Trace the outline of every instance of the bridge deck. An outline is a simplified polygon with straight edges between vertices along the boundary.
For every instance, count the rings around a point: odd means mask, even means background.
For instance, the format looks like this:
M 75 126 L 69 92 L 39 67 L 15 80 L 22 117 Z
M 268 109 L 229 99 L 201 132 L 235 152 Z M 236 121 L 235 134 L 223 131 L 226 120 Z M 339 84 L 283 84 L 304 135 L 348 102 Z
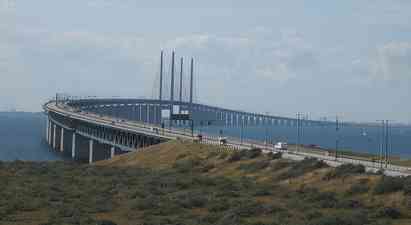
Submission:
M 46 111 L 55 113 L 72 120 L 76 120 L 100 126 L 123 131 L 128 133 L 139 134 L 169 140 L 181 139 L 191 141 L 195 140 L 196 134 L 177 129 L 170 129 L 162 128 L 158 125 L 126 120 L 122 120 L 89 112 L 79 111 L 67 104 L 62 104 L 56 105 L 55 102 L 50 102 L 44 105 Z M 285 158 L 286 157 L 295 160 L 300 160 L 306 157 L 316 158 L 324 161 L 331 166 L 337 166 L 344 163 L 362 164 L 369 170 L 377 171 L 381 167 L 375 162 L 364 160 L 354 159 L 346 157 L 340 157 L 336 159 L 335 157 L 312 153 L 292 151 L 282 151 Z M 274 146 L 256 141 L 243 141 L 230 137 L 227 142 L 226 146 L 235 149 L 243 149 L 260 148 L 267 152 L 275 152 Z M 386 174 L 395 176 L 402 175 L 406 176 L 411 174 L 410 168 L 392 165 L 388 165 L 388 167 L 384 168 Z M 203 141 L 208 144 L 220 145 L 218 137 L 208 136 L 203 136 Z M 102 100 L 101 104 L 108 104 L 107 100 Z M 71 129 L 70 127 L 66 127 L 66 129 Z M 88 137 L 93 139 L 93 136 Z M 155 101 L 149 101 L 152 103 Z M 81 104 L 85 104 L 83 101 Z

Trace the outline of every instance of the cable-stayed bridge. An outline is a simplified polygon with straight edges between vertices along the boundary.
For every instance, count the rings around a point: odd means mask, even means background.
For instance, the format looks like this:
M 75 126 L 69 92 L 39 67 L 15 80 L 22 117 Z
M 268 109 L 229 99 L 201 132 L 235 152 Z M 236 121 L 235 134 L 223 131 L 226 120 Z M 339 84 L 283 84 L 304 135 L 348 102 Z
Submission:
M 322 121 L 304 120 L 300 118 L 290 118 L 222 108 L 194 102 L 193 97 L 194 62 L 191 60 L 189 97 L 187 101 L 183 101 L 182 86 L 182 69 L 180 73 L 180 89 L 175 88 L 174 69 L 175 54 L 172 55 L 172 67 L 170 83 L 170 99 L 164 99 L 163 56 L 162 52 L 161 61 L 158 98 L 147 99 L 141 98 L 102 98 L 96 97 L 80 98 L 58 95 L 52 100 L 44 104 L 44 110 L 48 114 L 46 134 L 46 140 L 53 148 L 74 159 L 91 163 L 97 160 L 101 160 L 110 158 L 117 154 L 130 151 L 136 151 L 144 147 L 175 139 L 180 139 L 193 141 L 199 139 L 193 128 L 198 126 L 209 125 L 225 127 L 264 126 L 288 126 L 297 128 L 303 126 L 319 126 L 332 123 Z M 235 149 L 248 149 L 256 147 L 270 151 L 274 151 L 274 147 L 270 144 L 253 141 L 244 142 L 235 138 L 229 137 L 223 147 Z M 316 155 L 299 152 L 286 152 L 290 158 L 299 159 L 306 157 L 315 157 L 326 161 L 333 165 L 355 161 L 343 157 L 335 158 L 323 155 Z M 403 174 L 409 170 L 407 168 L 390 165 L 385 165 L 385 169 L 392 174 Z M 379 169 L 382 164 L 358 160 L 354 163 L 360 163 L 372 169 Z M 202 141 L 213 144 L 220 145 L 219 137 L 203 136 Z M 180 93 L 176 95 L 175 91 L 179 89 Z

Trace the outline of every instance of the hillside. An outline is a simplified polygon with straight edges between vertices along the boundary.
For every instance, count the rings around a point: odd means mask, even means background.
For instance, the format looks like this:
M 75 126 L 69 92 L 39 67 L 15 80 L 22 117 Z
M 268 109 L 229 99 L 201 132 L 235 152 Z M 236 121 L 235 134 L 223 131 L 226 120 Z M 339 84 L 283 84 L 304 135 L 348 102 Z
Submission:
M 17 162 L 0 164 L 0 224 L 116 224 L 120 225 L 135 224 L 155 225 L 166 224 L 209 224 L 234 225 L 238 224 L 261 225 L 293 224 L 298 225 L 331 225 L 396 224 L 400 225 L 411 224 L 411 196 L 411 180 L 402 178 L 389 178 L 374 174 L 365 174 L 363 167 L 350 165 L 331 169 L 321 162 L 311 159 L 295 162 L 284 160 L 277 154 L 261 154 L 259 150 L 234 152 L 217 147 L 176 141 L 149 147 L 139 152 L 116 156 L 113 160 L 102 161 L 90 166 L 63 162 L 37 163 Z

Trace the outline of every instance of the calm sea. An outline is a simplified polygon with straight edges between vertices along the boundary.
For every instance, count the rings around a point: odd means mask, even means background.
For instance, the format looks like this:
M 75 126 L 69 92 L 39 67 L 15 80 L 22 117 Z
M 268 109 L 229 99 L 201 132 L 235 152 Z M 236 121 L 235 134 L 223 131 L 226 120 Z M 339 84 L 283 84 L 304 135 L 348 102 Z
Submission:
M 56 153 L 52 152 L 44 140 L 45 135 L 46 117 L 44 114 L 40 113 L 10 112 L 0 112 L 0 160 L 3 161 L 22 160 L 27 161 L 36 161 L 59 160 L 62 158 Z

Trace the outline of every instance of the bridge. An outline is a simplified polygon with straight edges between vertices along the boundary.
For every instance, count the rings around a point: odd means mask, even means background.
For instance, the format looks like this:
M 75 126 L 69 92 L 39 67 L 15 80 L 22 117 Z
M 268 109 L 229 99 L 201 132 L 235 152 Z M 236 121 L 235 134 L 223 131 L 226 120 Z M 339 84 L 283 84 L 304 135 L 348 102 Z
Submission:
M 174 100 L 174 52 L 172 56 L 171 87 L 170 100 L 163 99 L 163 76 L 162 72 L 163 56 L 162 52 L 161 57 L 161 65 L 159 99 L 127 98 L 100 98 L 96 97 L 80 98 L 65 96 L 57 94 L 55 99 L 51 100 L 43 105 L 44 110 L 47 114 L 46 139 L 49 145 L 54 149 L 75 160 L 92 163 L 99 160 L 108 159 L 125 152 L 136 151 L 148 146 L 176 139 L 195 141 L 197 134 L 193 128 L 204 124 L 225 127 L 260 126 L 287 126 L 294 127 L 323 125 L 328 122 L 321 121 L 303 120 L 299 118 L 289 118 L 217 107 L 193 102 L 193 60 L 191 60 L 190 95 L 187 102 L 182 99 L 182 67 L 180 73 L 180 94 L 178 100 Z M 315 157 L 323 160 L 333 165 L 350 162 L 363 164 L 370 169 L 378 169 L 382 166 L 371 162 L 352 159 L 342 157 L 338 158 L 311 153 L 286 151 L 285 156 L 294 159 L 301 159 L 305 157 Z M 256 147 L 269 151 L 275 151 L 272 145 L 255 141 L 247 141 L 239 140 L 233 137 L 229 137 L 227 143 L 224 147 L 235 149 L 248 149 Z M 385 169 L 390 173 L 400 175 L 408 174 L 408 168 L 391 165 L 385 165 Z M 219 145 L 218 137 L 203 135 L 203 142 Z
M 75 160 L 91 163 L 95 161 L 108 159 L 122 153 L 139 150 L 145 147 L 176 139 L 192 141 L 197 140 L 198 133 L 186 129 L 186 121 L 169 121 L 168 127 L 164 127 L 164 119 L 161 115 L 164 108 L 169 109 L 171 102 L 151 99 L 122 99 L 91 98 L 87 99 L 70 99 L 49 101 L 44 105 L 44 109 L 48 116 L 46 134 L 46 140 L 52 148 Z M 285 126 L 293 126 L 293 122 L 277 123 L 273 120 L 287 120 L 287 118 L 270 117 L 263 115 L 230 110 L 198 104 L 191 104 L 181 103 L 182 109 L 188 109 L 194 115 L 193 124 L 198 124 L 202 121 L 211 119 L 219 124 L 230 126 L 237 126 L 242 123 L 253 121 L 255 125 L 270 125 L 281 124 Z M 284 157 L 296 160 L 300 160 L 306 157 L 314 157 L 325 161 L 330 165 L 336 166 L 345 163 L 363 164 L 370 170 L 377 170 L 381 168 L 382 164 L 374 162 L 349 158 L 341 156 L 337 159 L 332 156 L 304 152 L 288 151 L 283 151 Z M 272 145 L 256 141 L 243 141 L 230 136 L 224 148 L 241 149 L 261 148 L 266 151 L 276 151 Z M 406 167 L 387 165 L 383 167 L 388 175 L 409 175 L 411 171 Z M 209 136 L 203 135 L 202 142 L 217 145 L 221 145 L 217 136 Z M 239 117 L 239 121 L 231 119 Z
M 248 126 L 296 126 L 298 121 L 292 118 L 278 117 L 232 110 L 200 104 L 183 102 L 173 102 L 169 100 L 121 98 L 87 98 L 83 99 L 67 98 L 61 98 L 57 96 L 55 100 L 48 102 L 43 106 L 48 115 L 46 137 L 47 141 L 53 148 L 64 152 L 70 149 L 72 159 L 91 162 L 113 156 L 117 153 L 132 151 L 168 140 L 181 138 L 193 140 L 195 136 L 194 131 L 185 131 L 189 128 L 207 123 L 219 126 L 231 127 Z M 190 120 L 170 120 L 170 107 L 178 106 L 180 112 L 188 112 Z M 76 150 L 79 146 L 87 146 L 88 155 Z M 313 125 L 314 122 L 305 121 L 306 126 Z M 94 149 L 99 149 L 99 153 L 95 154 Z M 85 138 L 89 141 L 87 143 L 81 140 Z M 236 148 L 244 147 L 235 144 Z M 164 117 L 165 112 L 168 113 L 168 117 Z

